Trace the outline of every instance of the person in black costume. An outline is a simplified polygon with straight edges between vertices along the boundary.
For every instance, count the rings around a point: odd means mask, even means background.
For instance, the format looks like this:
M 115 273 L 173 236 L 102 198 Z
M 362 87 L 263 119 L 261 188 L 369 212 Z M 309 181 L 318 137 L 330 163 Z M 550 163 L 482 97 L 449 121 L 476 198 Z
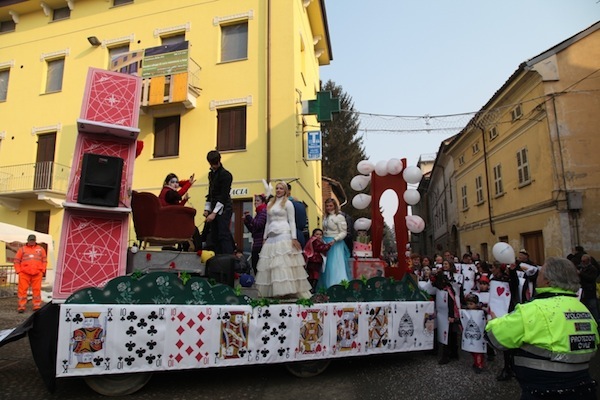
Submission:
M 233 209 L 232 201 L 230 195 L 231 187 L 233 178 L 231 173 L 224 168 L 221 162 L 221 155 L 217 150 L 208 151 L 207 160 L 210 165 L 210 171 L 208 175 L 209 183 L 208 193 L 206 199 L 204 215 L 209 228 L 205 248 L 214 250 L 216 254 L 226 254 L 233 255 L 235 247 L 233 238 L 230 229 L 230 225 Z

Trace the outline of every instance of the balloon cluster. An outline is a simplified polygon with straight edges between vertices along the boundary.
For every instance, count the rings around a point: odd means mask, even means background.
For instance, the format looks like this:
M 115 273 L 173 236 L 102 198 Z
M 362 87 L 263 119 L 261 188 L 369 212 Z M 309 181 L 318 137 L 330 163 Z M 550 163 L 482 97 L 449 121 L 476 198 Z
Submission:
M 371 180 L 371 173 L 374 172 L 379 176 L 398 175 L 402 172 L 402 177 L 408 184 L 418 184 L 422 178 L 422 173 L 421 169 L 415 166 L 403 167 L 402 161 L 396 158 L 393 158 L 387 161 L 382 160 L 374 164 L 367 160 L 360 161 L 357 165 L 357 169 L 360 174 L 353 177 L 350 183 L 351 188 L 360 192 L 367 188 Z M 419 233 L 423 231 L 425 227 L 425 222 L 419 215 L 410 215 L 406 217 L 407 229 L 413 233 Z M 357 209 L 366 209 L 370 204 L 373 196 L 362 193 L 358 193 L 352 200 L 353 207 Z M 415 189 L 407 189 L 403 194 L 404 201 L 409 205 L 416 205 L 420 200 L 420 193 Z M 370 228 L 371 224 L 371 220 L 364 218 L 359 218 L 354 225 L 355 230 L 366 230 Z

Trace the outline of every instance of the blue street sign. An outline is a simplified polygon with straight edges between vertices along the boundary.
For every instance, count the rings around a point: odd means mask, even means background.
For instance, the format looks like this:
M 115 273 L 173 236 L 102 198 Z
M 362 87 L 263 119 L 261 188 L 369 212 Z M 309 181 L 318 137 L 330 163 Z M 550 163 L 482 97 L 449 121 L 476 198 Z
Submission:
M 322 135 L 320 131 L 308 131 L 307 134 L 307 160 L 322 160 Z

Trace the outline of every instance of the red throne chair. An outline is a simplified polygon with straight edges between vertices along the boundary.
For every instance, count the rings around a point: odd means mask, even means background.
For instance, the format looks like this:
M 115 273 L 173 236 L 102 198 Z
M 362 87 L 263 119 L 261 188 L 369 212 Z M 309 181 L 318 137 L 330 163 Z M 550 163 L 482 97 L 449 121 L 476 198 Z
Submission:
M 194 218 L 197 212 L 194 208 L 176 205 L 168 206 L 161 206 L 158 197 L 151 193 L 133 191 L 131 204 L 132 210 L 134 227 L 137 238 L 140 242 L 140 247 L 144 248 L 145 244 L 162 246 L 175 244 L 191 240 L 196 228 Z

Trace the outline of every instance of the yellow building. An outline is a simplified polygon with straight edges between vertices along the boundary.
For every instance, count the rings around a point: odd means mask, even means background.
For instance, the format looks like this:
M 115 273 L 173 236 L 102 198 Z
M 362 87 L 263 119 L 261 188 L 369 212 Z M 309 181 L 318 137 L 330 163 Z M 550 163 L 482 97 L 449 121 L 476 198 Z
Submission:
M 510 243 L 517 253 L 523 247 L 529 252 L 531 259 L 540 264 L 549 256 L 566 256 L 575 245 L 581 245 L 593 256 L 600 256 L 600 207 L 600 159 L 597 155 L 600 144 L 597 128 L 600 121 L 600 22 L 520 65 L 516 71 L 451 143 L 445 146 L 442 151 L 453 160 L 453 175 L 444 187 L 453 187 L 457 216 L 456 225 L 449 229 L 457 229 L 461 253 L 469 251 L 480 253 L 483 259 L 492 260 L 491 247 L 500 240 Z
M 167 174 L 173 171 L 183 179 L 194 173 L 197 181 L 190 191 L 192 206 L 202 210 L 207 189 L 207 152 L 215 148 L 221 151 L 223 164 L 233 174 L 234 230 L 236 241 L 249 249 L 248 238 L 243 237 L 242 210 L 253 211 L 252 194 L 265 192 L 262 179 L 292 181 L 294 196 L 307 204 L 310 225 L 315 225 L 321 213 L 321 161 L 307 158 L 307 133 L 320 130 L 315 116 L 302 114 L 302 101 L 315 99 L 319 86 L 319 66 L 328 64 L 332 58 L 324 0 L 228 0 L 208 1 L 186 0 L 169 1 L 151 0 L 53 0 L 37 1 L 0 0 L 0 221 L 51 234 L 58 243 L 67 188 L 87 71 L 89 67 L 119 70 L 124 68 L 143 77 L 142 105 L 139 122 L 140 136 L 144 147 L 136 162 L 132 189 L 158 193 Z M 147 66 L 148 50 L 160 46 L 186 47 L 170 60 L 175 69 L 170 70 L 154 60 L 154 72 Z M 203 218 L 200 211 L 195 222 L 201 226 Z M 0 249 L 0 263 L 5 258 Z M 132 229 L 130 241 L 136 239 Z

